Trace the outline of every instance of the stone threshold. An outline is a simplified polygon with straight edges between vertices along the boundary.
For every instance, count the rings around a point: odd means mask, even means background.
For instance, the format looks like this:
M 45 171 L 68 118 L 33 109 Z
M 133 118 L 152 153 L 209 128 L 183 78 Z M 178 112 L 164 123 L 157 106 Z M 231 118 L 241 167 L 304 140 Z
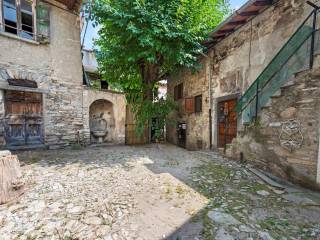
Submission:
M 48 149 L 48 147 L 44 144 L 37 144 L 33 145 L 29 145 L 13 146 L 7 146 L 9 145 L 0 148 L 0 150 L 9 150 L 16 151 L 29 150 L 44 149 Z

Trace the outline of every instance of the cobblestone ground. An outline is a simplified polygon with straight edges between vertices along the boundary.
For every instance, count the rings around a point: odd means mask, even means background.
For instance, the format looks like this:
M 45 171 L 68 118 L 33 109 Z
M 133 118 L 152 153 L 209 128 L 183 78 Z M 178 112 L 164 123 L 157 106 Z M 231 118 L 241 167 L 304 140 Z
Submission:
M 277 189 L 266 184 L 244 167 L 235 162 L 229 161 L 214 153 L 189 152 L 170 145 L 151 145 L 138 147 L 119 146 L 66 150 L 22 152 L 18 154 L 20 159 L 24 163 L 23 170 L 26 187 L 26 191 L 17 202 L 0 206 L 0 239 L 69 239 L 104 239 L 108 240 L 127 239 L 143 239 L 147 240 L 166 239 L 178 240 L 193 239 L 214 239 L 218 240 L 245 239 L 320 239 L 320 199 L 318 194 L 295 188 Z

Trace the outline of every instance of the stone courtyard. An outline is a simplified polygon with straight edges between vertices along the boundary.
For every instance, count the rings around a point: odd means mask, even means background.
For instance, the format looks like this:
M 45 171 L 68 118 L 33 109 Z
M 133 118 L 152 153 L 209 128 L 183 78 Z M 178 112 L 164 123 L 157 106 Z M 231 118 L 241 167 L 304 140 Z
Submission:
M 180 240 L 193 239 L 197 240 L 204 239 L 229 240 L 236 239 L 260 239 L 264 240 L 281 239 L 320 239 L 320 194 L 291 186 L 271 186 L 255 175 L 250 168 L 237 162 L 228 160 L 213 152 L 190 152 L 171 145 L 149 145 L 135 147 L 123 146 L 79 148 L 64 150 L 21 152 L 17 153 L 22 164 L 23 175 L 26 186 L 25 193 L 15 202 L 0 206 L 0 240 L 11 239 L 103 239 L 108 240 L 143 239 L 148 240 L 165 239 Z

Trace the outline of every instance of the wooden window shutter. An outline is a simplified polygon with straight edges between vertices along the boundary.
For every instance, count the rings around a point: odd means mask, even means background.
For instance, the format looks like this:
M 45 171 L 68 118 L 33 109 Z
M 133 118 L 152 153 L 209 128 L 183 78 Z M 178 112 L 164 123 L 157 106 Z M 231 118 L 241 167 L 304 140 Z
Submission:
M 178 99 L 182 99 L 183 97 L 183 83 L 182 83 L 178 85 Z
M 195 97 L 195 112 L 198 113 L 202 112 L 202 95 L 199 95 Z
M 194 98 L 185 98 L 185 112 L 188 113 L 193 113 L 195 108 L 194 102 Z
M 37 30 L 37 40 L 41 43 L 49 43 L 50 39 L 50 8 L 49 6 L 42 3 L 39 3 L 36 8 Z
M 174 100 L 178 100 L 178 88 L 176 85 L 174 88 Z

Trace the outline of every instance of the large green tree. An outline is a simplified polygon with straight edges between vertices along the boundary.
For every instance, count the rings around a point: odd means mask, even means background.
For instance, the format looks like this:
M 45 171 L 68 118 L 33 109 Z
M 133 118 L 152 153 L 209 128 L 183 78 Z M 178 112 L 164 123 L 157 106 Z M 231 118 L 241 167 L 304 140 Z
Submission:
M 167 75 L 182 67 L 192 68 L 196 65 L 198 57 L 202 54 L 205 48 L 202 44 L 208 34 L 230 11 L 228 3 L 224 0 L 95 0 L 92 6 L 92 12 L 91 16 L 94 23 L 99 26 L 99 39 L 95 41 L 100 72 L 105 80 L 126 93 L 127 99 L 134 111 L 138 125 L 138 130 L 142 128 L 145 122 L 153 117 L 165 117 L 170 111 L 173 105 L 172 100 L 160 101 L 154 101 L 153 92 L 160 80 L 165 79 Z

